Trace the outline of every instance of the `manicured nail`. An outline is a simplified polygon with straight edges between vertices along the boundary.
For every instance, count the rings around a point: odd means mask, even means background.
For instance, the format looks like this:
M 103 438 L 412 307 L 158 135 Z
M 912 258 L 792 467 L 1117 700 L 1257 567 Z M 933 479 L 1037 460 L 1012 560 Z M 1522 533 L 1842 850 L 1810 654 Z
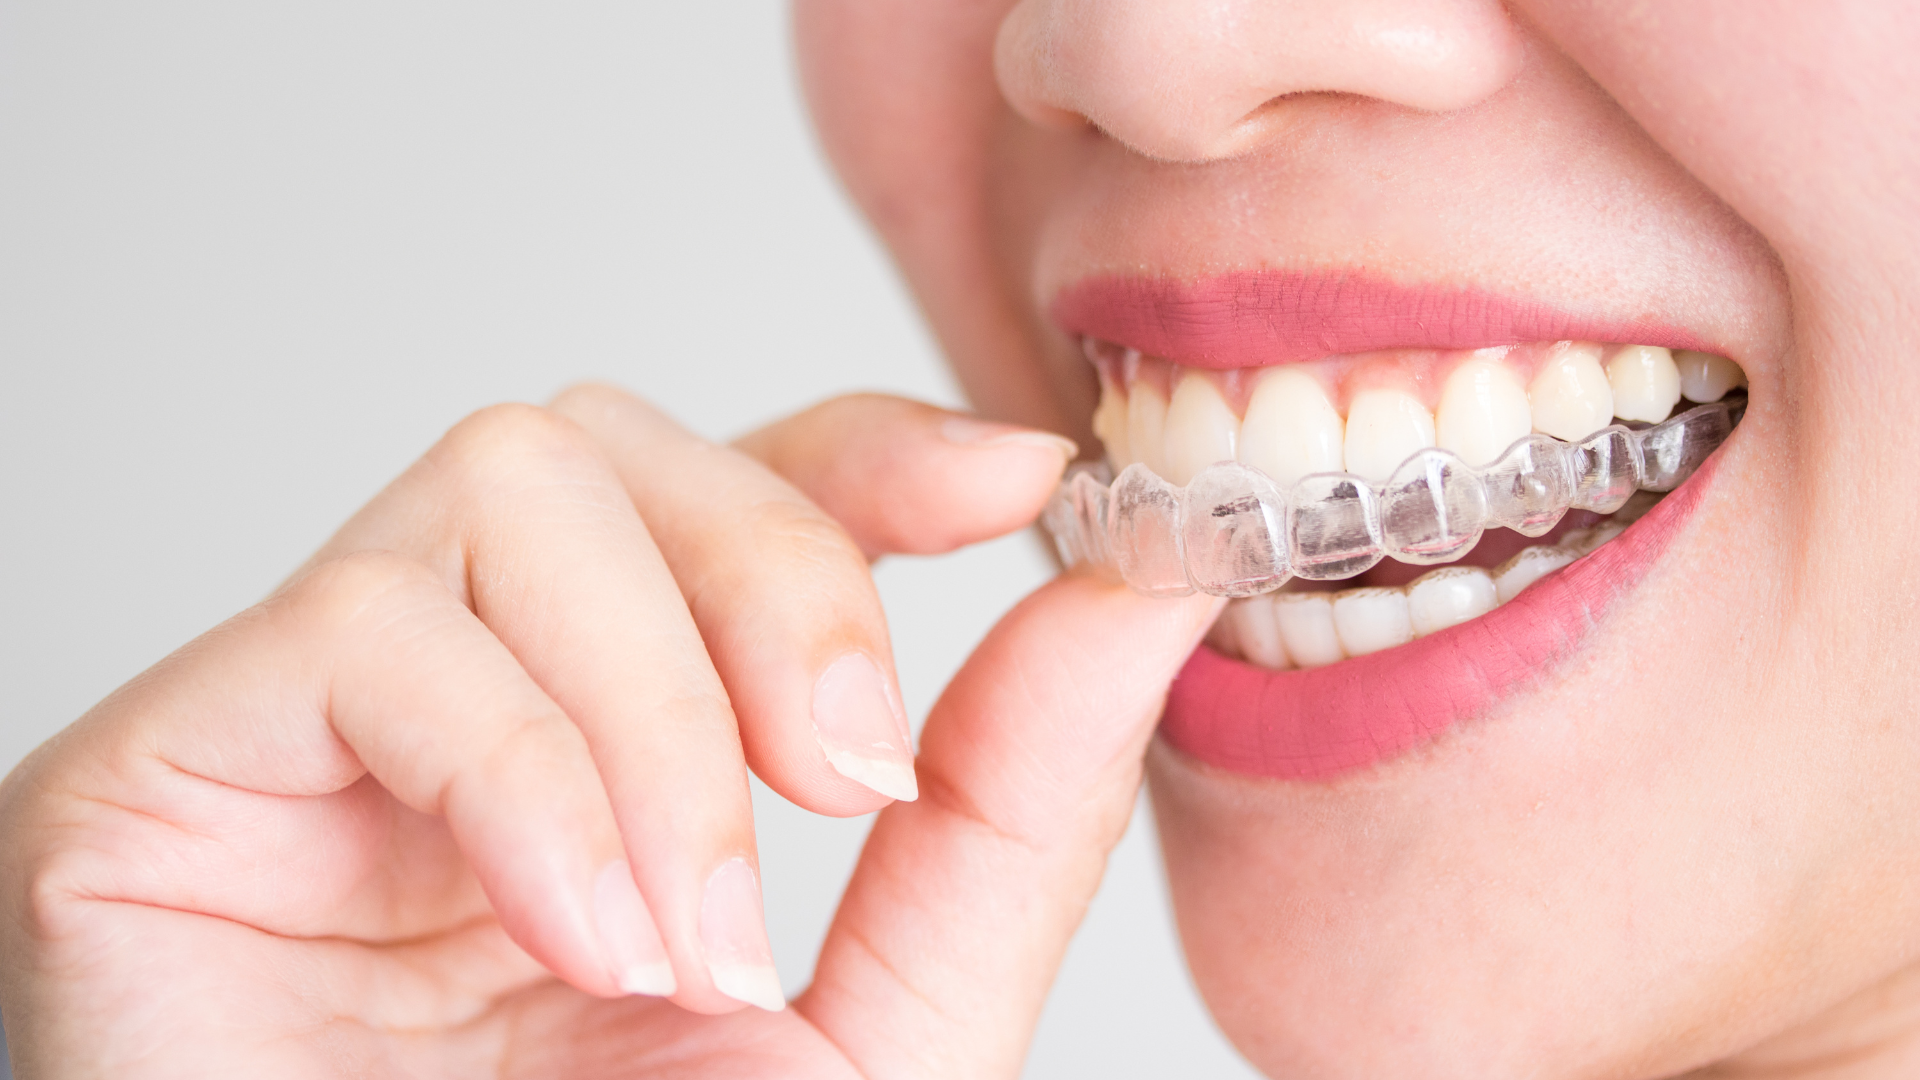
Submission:
M 780 1011 L 786 1005 L 766 933 L 760 888 L 754 870 L 744 859 L 736 858 L 723 863 L 709 879 L 701 909 L 700 932 L 711 977 L 717 989 L 725 995 L 769 1011 Z
M 618 860 L 603 867 L 596 880 L 594 894 L 595 916 L 609 969 L 621 990 L 629 994 L 668 996 L 675 992 L 677 984 L 660 935 L 636 885 L 628 861 Z
M 942 424 L 942 434 L 948 441 L 959 445 L 990 447 L 1015 445 L 1047 448 L 1061 454 L 1064 462 L 1070 462 L 1078 456 L 1078 446 L 1070 440 L 1053 433 L 964 416 L 952 416 Z
M 918 797 L 908 727 L 878 666 L 865 653 L 849 652 L 836 659 L 819 677 L 812 697 L 815 735 L 832 767 L 845 776 L 895 800 L 912 801 Z

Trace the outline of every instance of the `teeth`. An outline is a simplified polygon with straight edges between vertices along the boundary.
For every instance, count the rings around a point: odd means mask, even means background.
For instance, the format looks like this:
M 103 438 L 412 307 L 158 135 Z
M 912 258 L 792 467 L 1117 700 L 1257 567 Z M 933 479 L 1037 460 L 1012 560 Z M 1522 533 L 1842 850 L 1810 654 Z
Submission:
M 1290 486 L 1301 477 L 1312 473 L 1341 471 L 1345 424 L 1316 377 L 1298 368 L 1282 367 L 1262 372 L 1248 402 L 1240 443 L 1240 461 L 1264 472 L 1282 487 Z
M 1234 460 L 1242 426 L 1212 379 L 1197 371 L 1187 371 L 1180 376 L 1167 409 L 1164 427 L 1166 470 L 1160 474 L 1175 485 L 1185 485 L 1202 469 L 1217 462 Z
M 1699 403 L 1708 403 L 1718 401 L 1734 388 L 1746 384 L 1745 372 L 1735 363 L 1724 357 L 1696 351 L 1679 351 L 1672 355 L 1679 372 L 1681 393 L 1686 399 Z
M 1127 400 L 1127 424 L 1126 445 L 1133 462 L 1145 465 L 1150 470 L 1164 477 L 1166 473 L 1164 458 L 1164 434 L 1168 403 L 1156 388 L 1145 380 L 1136 380 L 1129 388 Z
M 1485 569 L 1468 567 L 1448 567 L 1428 573 L 1415 581 L 1406 589 L 1412 632 L 1417 636 L 1424 636 L 1470 620 L 1493 610 L 1500 601 L 1493 578 Z
M 1244 607 L 1270 606 L 1270 604 L 1229 604 L 1208 630 L 1204 640 L 1216 650 L 1226 655 L 1248 658 L 1245 650 L 1241 648 L 1235 628 L 1237 624 L 1237 609 Z M 1254 599 L 1265 601 L 1265 596 Z
M 1362 588 L 1335 593 L 1332 602 L 1332 618 L 1341 645 L 1348 656 L 1359 656 L 1404 644 L 1413 638 L 1407 593 L 1398 588 Z
M 1249 661 L 1263 667 L 1278 670 L 1290 668 L 1292 664 L 1281 635 L 1273 601 L 1262 596 L 1257 602 L 1230 604 L 1219 619 L 1216 628 L 1224 625 L 1234 653 Z
M 1092 430 L 1104 446 L 1110 459 L 1117 468 L 1123 468 L 1132 461 L 1128 454 L 1127 432 L 1128 424 L 1128 411 L 1127 400 L 1103 370 L 1100 375 L 1100 400 L 1092 418 Z
M 1534 430 L 1570 442 L 1580 441 L 1611 423 L 1615 412 L 1613 391 L 1606 372 L 1600 363 L 1601 347 L 1595 344 L 1566 342 L 1556 346 L 1536 375 L 1529 389 Z
M 1533 431 L 1534 422 L 1526 391 L 1506 365 L 1495 357 L 1475 357 L 1457 366 L 1445 383 L 1437 413 L 1437 444 L 1474 466 L 1482 466 L 1496 459 L 1519 439 Z
M 1203 468 L 1190 482 L 1177 488 L 1140 461 L 1127 466 L 1115 478 L 1106 465 L 1074 467 L 1042 514 L 1065 562 L 1108 565 L 1130 586 L 1151 596 L 1183 596 L 1196 591 L 1237 598 L 1280 589 L 1290 575 L 1314 581 L 1359 576 L 1388 556 L 1414 565 L 1453 562 L 1468 552 L 1487 527 L 1503 527 L 1527 536 L 1543 535 L 1570 510 L 1635 515 L 1684 482 L 1729 437 L 1746 407 L 1744 395 L 1693 407 L 1658 424 L 1631 428 L 1613 424 L 1578 445 L 1530 434 L 1490 466 L 1480 470 L 1436 446 L 1417 451 L 1382 485 L 1350 473 L 1318 473 L 1301 478 L 1283 492 L 1265 474 L 1240 462 L 1222 461 Z M 1588 544 L 1580 534 L 1562 541 L 1576 551 Z
M 1231 602 L 1207 637 L 1217 650 L 1269 669 L 1312 668 L 1396 646 L 1472 620 L 1512 600 L 1532 584 L 1619 536 L 1626 526 L 1610 520 L 1592 528 L 1568 532 L 1558 544 L 1526 547 L 1492 572 L 1476 567 L 1446 567 L 1433 571 L 1402 588 L 1369 587 L 1338 592 L 1278 592 Z
M 1477 469 L 1491 464 L 1532 431 L 1571 444 L 1595 437 L 1617 419 L 1637 425 L 1666 421 L 1682 398 L 1703 404 L 1720 401 L 1747 381 L 1738 364 L 1718 355 L 1637 345 L 1614 348 L 1609 356 L 1598 343 L 1564 341 L 1542 346 L 1480 351 L 1457 363 L 1440 388 L 1437 416 L 1409 389 L 1372 388 L 1354 393 L 1344 420 L 1314 366 L 1287 365 L 1254 372 L 1243 421 L 1237 418 L 1219 378 L 1101 343 L 1087 345 L 1100 367 L 1101 397 L 1092 422 L 1116 470 L 1136 462 L 1180 487 L 1207 466 L 1237 459 L 1287 488 L 1309 474 L 1346 472 L 1380 484 L 1417 451 L 1438 445 Z M 1541 357 L 1530 384 L 1522 386 L 1519 375 L 1529 354 Z M 1656 471 L 1647 486 L 1664 491 L 1669 479 Z M 1171 400 L 1157 387 L 1172 386 Z
M 1356 393 L 1350 406 L 1346 426 L 1344 450 L 1344 470 L 1376 483 L 1387 480 L 1396 468 L 1419 450 L 1436 445 L 1434 419 L 1416 397 L 1401 390 L 1375 389 Z
M 1344 421 L 1327 386 L 1327 362 L 1249 371 L 1244 422 L 1233 414 L 1239 380 L 1177 367 L 1104 342 L 1086 348 L 1099 371 L 1101 397 L 1091 421 L 1111 464 L 1075 467 L 1043 517 L 1065 563 L 1103 564 L 1140 592 L 1171 597 L 1197 591 L 1235 598 L 1209 635 L 1219 648 L 1270 668 L 1313 667 L 1382 649 L 1470 620 L 1604 543 L 1685 479 L 1727 438 L 1745 410 L 1744 371 L 1725 357 L 1699 352 L 1572 342 L 1363 361 Z M 1452 566 L 1399 589 L 1365 588 L 1336 593 L 1276 591 L 1292 576 L 1314 581 L 1356 577 L 1388 556 L 1410 563 L 1452 562 L 1473 546 L 1483 528 L 1503 527 L 1531 537 L 1547 531 L 1570 509 L 1613 514 L 1611 521 L 1563 534 L 1556 545 L 1526 548 L 1493 572 Z M 1445 370 L 1434 413 L 1422 404 L 1436 370 Z
M 1628 346 L 1617 351 L 1606 365 L 1607 376 L 1613 392 L 1613 410 L 1616 417 L 1624 420 L 1656 423 L 1667 418 L 1681 396 L 1680 375 L 1671 353 L 1665 348 L 1646 346 Z
M 1267 669 L 1313 668 L 1403 644 L 1477 618 L 1510 601 L 1530 585 L 1585 554 L 1564 544 L 1525 548 L 1493 572 L 1473 567 L 1447 567 L 1431 572 L 1402 588 L 1372 587 L 1335 592 L 1278 592 L 1231 602 L 1207 637 L 1217 650 Z M 1589 551 L 1622 530 L 1603 526 L 1576 537 Z
M 1275 622 L 1286 651 L 1293 662 L 1303 668 L 1323 666 L 1346 658 L 1335 627 L 1331 598 L 1324 592 L 1290 593 L 1274 593 L 1271 605 Z M 1260 603 L 1266 598 L 1254 598 L 1248 606 Z
M 1541 578 L 1573 562 L 1578 557 L 1575 552 L 1563 546 L 1533 546 L 1522 550 L 1496 569 L 1492 575 L 1500 604 L 1510 601 L 1526 588 Z

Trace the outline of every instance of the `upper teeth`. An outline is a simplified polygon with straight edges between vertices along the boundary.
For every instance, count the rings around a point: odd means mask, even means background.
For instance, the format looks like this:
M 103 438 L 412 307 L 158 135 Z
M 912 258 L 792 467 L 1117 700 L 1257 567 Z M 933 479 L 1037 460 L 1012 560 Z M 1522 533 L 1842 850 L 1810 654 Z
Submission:
M 1629 346 L 1618 351 L 1606 363 L 1607 376 L 1613 391 L 1615 416 L 1630 421 L 1657 422 L 1665 418 L 1681 398 L 1680 375 L 1671 353 L 1663 348 L 1644 346 Z
M 1545 358 L 1528 391 L 1534 430 L 1568 441 L 1576 440 L 1609 423 L 1615 411 L 1613 388 L 1600 360 L 1602 349 L 1596 344 L 1567 342 L 1555 347 Z
M 1315 377 L 1296 367 L 1281 367 L 1262 372 L 1248 402 L 1240 442 L 1240 460 L 1263 471 L 1281 485 L 1290 485 L 1307 474 L 1342 471 L 1344 456 L 1345 422 Z
M 1380 483 L 1414 452 L 1433 445 L 1451 451 L 1472 466 L 1485 466 L 1522 436 L 1535 431 L 1566 441 L 1578 441 L 1618 420 L 1652 423 L 1666 418 L 1683 396 L 1697 403 L 1716 402 L 1745 381 L 1739 366 L 1722 357 L 1650 346 L 1605 347 L 1594 343 L 1560 342 L 1524 350 L 1483 350 L 1457 359 L 1431 395 L 1424 378 L 1393 378 L 1398 369 L 1384 361 L 1387 378 L 1350 393 L 1342 416 L 1325 365 L 1292 365 L 1224 375 L 1137 358 L 1102 369 L 1102 399 L 1093 422 L 1116 471 L 1138 461 L 1174 485 L 1183 485 L 1209 464 L 1234 459 L 1259 469 L 1284 486 L 1312 473 L 1344 471 Z
M 1371 481 L 1384 481 L 1399 464 L 1420 449 L 1435 445 L 1436 427 L 1433 416 L 1415 396 L 1399 389 L 1372 389 L 1357 393 L 1350 404 L 1344 443 L 1345 470 Z
M 1611 514 L 1637 489 L 1667 492 L 1683 480 L 1729 433 L 1745 402 L 1703 404 L 1666 419 L 1682 395 L 1720 398 L 1745 379 L 1739 368 L 1723 358 L 1638 345 L 1616 349 L 1602 365 L 1602 346 L 1557 342 L 1518 359 L 1499 349 L 1466 355 L 1445 371 L 1435 416 L 1420 395 L 1421 379 L 1374 380 L 1352 394 L 1344 418 L 1322 379 L 1305 365 L 1226 375 L 1176 368 L 1127 353 L 1118 365 L 1098 348 L 1103 396 L 1093 421 L 1121 477 L 1081 471 L 1066 480 L 1045 518 L 1066 560 L 1111 563 L 1136 589 L 1156 595 L 1254 595 L 1276 589 L 1291 576 L 1328 581 L 1356 576 L 1386 557 L 1421 565 L 1455 561 L 1476 545 L 1484 528 L 1503 527 L 1540 537 L 1572 507 Z M 1481 594 L 1452 579 L 1445 591 L 1434 585 L 1409 615 L 1410 628 L 1429 624 Z M 1369 626 L 1392 602 L 1379 598 L 1355 608 L 1356 627 Z M 1537 559 L 1512 569 L 1517 583 L 1554 568 Z M 1532 362 L 1530 384 L 1518 372 Z
M 1164 432 L 1164 475 L 1183 475 L 1190 477 L 1216 461 L 1236 460 L 1242 425 L 1223 396 L 1216 382 L 1197 371 L 1187 371 L 1177 382 L 1167 408 Z
M 1530 433 L 1534 428 L 1528 394 L 1518 378 L 1500 360 L 1477 356 L 1457 366 L 1447 379 L 1437 411 L 1437 445 L 1457 454 L 1470 465 L 1487 465 L 1520 438 Z

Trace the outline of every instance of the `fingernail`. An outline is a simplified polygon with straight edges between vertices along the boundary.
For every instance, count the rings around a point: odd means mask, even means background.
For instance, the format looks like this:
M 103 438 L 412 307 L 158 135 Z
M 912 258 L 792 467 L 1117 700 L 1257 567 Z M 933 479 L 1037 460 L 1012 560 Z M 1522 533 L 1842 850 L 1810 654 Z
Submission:
M 594 893 L 595 916 L 607 962 L 617 985 L 627 994 L 670 996 L 676 991 L 677 984 L 660 935 L 636 885 L 628 861 L 618 860 L 603 867 L 596 879 Z
M 944 438 L 957 445 L 988 447 L 1015 445 L 1041 447 L 1053 450 L 1062 455 L 1064 462 L 1070 462 L 1078 456 L 1078 446 L 1070 440 L 1053 433 L 961 416 L 952 416 L 944 422 L 941 430 Z
M 709 879 L 701 908 L 700 931 L 711 977 L 717 989 L 725 995 L 769 1011 L 780 1011 L 786 1005 L 766 933 L 760 888 L 754 870 L 744 859 L 736 858 L 723 863 Z
M 918 794 L 907 724 L 895 707 L 893 697 L 878 666 L 864 653 L 849 652 L 836 659 L 818 678 L 813 697 L 813 715 L 816 738 L 833 768 L 843 775 L 895 800 L 914 801 Z

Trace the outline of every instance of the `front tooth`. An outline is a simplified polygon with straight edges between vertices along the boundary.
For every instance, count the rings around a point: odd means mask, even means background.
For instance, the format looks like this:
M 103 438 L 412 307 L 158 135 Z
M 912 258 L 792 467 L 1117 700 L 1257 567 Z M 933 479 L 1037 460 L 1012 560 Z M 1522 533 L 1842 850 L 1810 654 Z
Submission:
M 1299 368 L 1281 367 L 1261 373 L 1248 402 L 1241 436 L 1240 461 L 1263 472 L 1284 488 L 1310 473 L 1341 471 L 1344 422 L 1316 377 Z
M 1470 620 L 1493 610 L 1500 603 L 1493 577 L 1484 569 L 1469 567 L 1447 567 L 1421 576 L 1407 590 L 1409 614 L 1414 636 L 1424 636 Z
M 1734 388 L 1746 384 L 1744 372 L 1737 364 L 1724 357 L 1697 351 L 1684 350 L 1673 353 L 1673 357 L 1679 372 L 1682 395 L 1689 400 L 1702 404 L 1718 401 Z
M 1129 388 L 1127 407 L 1126 446 L 1133 463 L 1139 463 L 1164 478 L 1164 433 L 1168 402 L 1156 387 L 1144 379 L 1136 379 Z
M 1347 416 L 1344 446 L 1344 469 L 1372 482 L 1381 482 L 1418 450 L 1435 445 L 1434 419 L 1417 398 L 1401 390 L 1375 389 L 1360 392 L 1354 396 Z
M 1534 430 L 1564 441 L 1578 442 L 1610 424 L 1615 413 L 1613 390 L 1600 360 L 1602 349 L 1596 343 L 1568 343 L 1556 345 L 1529 387 Z
M 1273 615 L 1286 652 L 1294 663 L 1303 668 L 1323 666 L 1346 658 L 1334 625 L 1331 598 L 1324 592 L 1282 593 L 1273 595 Z
M 1132 462 L 1127 449 L 1128 404 L 1118 387 L 1103 372 L 1100 377 L 1101 393 L 1099 403 L 1092 418 L 1092 430 L 1105 447 L 1110 465 L 1116 473 Z
M 1437 413 L 1437 445 L 1458 455 L 1470 465 L 1481 466 L 1490 463 L 1519 439 L 1533 431 L 1533 418 L 1525 389 L 1504 363 L 1490 357 L 1474 357 L 1457 366 L 1446 381 Z
M 1359 656 L 1406 643 L 1414 637 L 1406 593 L 1396 588 L 1362 588 L 1335 593 L 1332 603 L 1333 622 L 1343 650 L 1350 656 Z
M 1164 432 L 1164 455 L 1166 471 L 1161 472 L 1162 477 L 1177 486 L 1185 485 L 1202 469 L 1217 462 L 1234 460 L 1242 426 L 1213 380 L 1198 371 L 1186 371 L 1179 376 L 1167 411 Z
M 1607 376 L 1613 392 L 1615 416 L 1621 419 L 1654 423 L 1665 420 L 1681 397 L 1680 376 L 1669 349 L 1649 346 L 1627 346 L 1616 352 L 1606 365 Z
M 1292 666 L 1281 637 L 1271 597 L 1263 596 L 1230 602 L 1219 621 L 1230 624 L 1229 636 L 1242 659 L 1265 668 L 1283 670 Z
M 1500 604 L 1508 603 L 1537 580 L 1575 561 L 1577 553 L 1562 546 L 1543 546 L 1526 547 L 1496 569 L 1492 576 Z
M 1227 613 L 1232 611 L 1236 602 L 1230 603 L 1220 618 L 1216 619 L 1203 639 L 1217 651 L 1227 656 L 1244 659 L 1238 640 L 1235 622 L 1227 617 Z

